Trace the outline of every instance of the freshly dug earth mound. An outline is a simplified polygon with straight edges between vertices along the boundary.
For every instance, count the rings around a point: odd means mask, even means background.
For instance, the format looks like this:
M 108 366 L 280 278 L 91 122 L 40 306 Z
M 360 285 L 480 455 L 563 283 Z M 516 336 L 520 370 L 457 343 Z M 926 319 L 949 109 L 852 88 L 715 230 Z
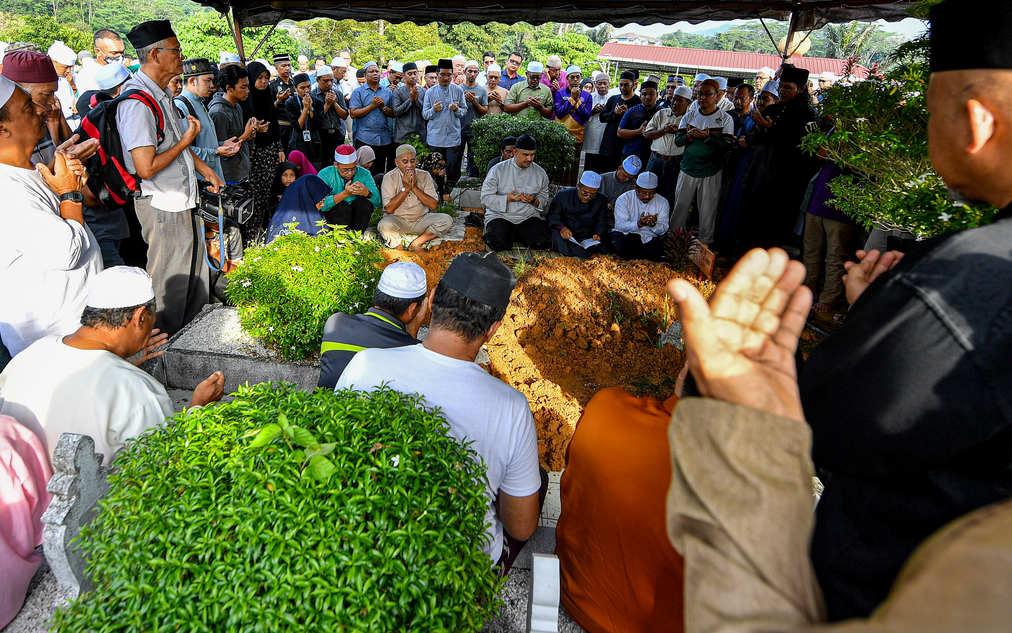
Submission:
M 696 283 L 692 273 L 676 273 L 668 265 L 642 261 L 622 262 L 608 257 L 584 261 L 568 258 L 540 259 L 531 264 L 517 264 L 518 284 L 502 326 L 487 346 L 491 362 L 490 372 L 526 395 L 536 420 L 541 463 L 551 471 L 563 470 L 565 450 L 584 407 L 593 395 L 605 387 L 621 386 L 638 396 L 649 395 L 663 400 L 673 395 L 676 378 L 684 362 L 683 354 L 673 346 L 657 347 L 660 336 L 678 317 L 672 301 L 666 300 L 665 285 L 672 276 L 680 275 Z M 484 251 L 480 230 L 468 228 L 464 242 L 446 242 L 424 253 L 384 252 L 389 261 L 416 261 L 426 270 L 430 288 L 436 284 L 454 256 L 463 251 Z M 705 281 L 698 284 L 705 297 L 711 294 L 715 286 Z

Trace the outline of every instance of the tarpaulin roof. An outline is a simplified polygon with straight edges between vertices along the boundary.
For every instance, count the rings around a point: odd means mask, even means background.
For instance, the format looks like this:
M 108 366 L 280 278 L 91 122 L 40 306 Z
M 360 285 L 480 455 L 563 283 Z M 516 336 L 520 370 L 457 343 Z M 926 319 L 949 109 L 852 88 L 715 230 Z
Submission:
M 697 23 L 703 21 L 766 18 L 786 21 L 796 12 L 798 28 L 810 28 L 830 22 L 835 23 L 857 20 L 871 21 L 879 19 L 894 21 L 910 16 L 904 11 L 916 3 L 911 0 L 715 0 L 505 0 L 196 0 L 223 13 L 231 9 L 244 27 L 274 24 L 283 19 L 304 20 L 319 17 L 364 21 L 383 20 L 394 22 L 411 21 L 423 25 L 434 21 L 450 24 L 467 21 L 479 24 L 495 21 L 510 24 L 518 22 L 537 24 L 548 22 L 578 22 L 589 25 L 607 23 L 671 24 L 682 20 Z

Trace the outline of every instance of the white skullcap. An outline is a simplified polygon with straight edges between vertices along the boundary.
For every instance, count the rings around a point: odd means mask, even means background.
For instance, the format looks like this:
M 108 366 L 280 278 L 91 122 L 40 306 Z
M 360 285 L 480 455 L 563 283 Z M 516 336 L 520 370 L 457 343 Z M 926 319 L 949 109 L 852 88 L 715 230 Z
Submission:
M 388 67 L 391 72 L 395 72 L 402 73 L 403 71 L 403 63 L 395 61 L 390 61 Z
M 580 66 L 575 65 L 571 65 L 566 68 L 566 74 L 567 76 L 574 73 L 582 73 L 582 68 L 581 70 Z
M 674 90 L 674 96 L 679 96 L 691 100 L 692 98 L 692 91 L 689 87 L 685 86 L 680 86 Z
M 101 90 L 106 90 L 111 89 L 124 83 L 131 75 L 128 69 L 120 64 L 107 64 L 97 70 L 95 74 L 95 80 Z
M 219 64 L 232 63 L 239 63 L 240 59 L 239 55 L 235 53 L 225 51 L 221 51 L 219 57 Z
M 596 189 L 600 188 L 602 181 L 602 177 L 596 172 L 587 170 L 581 176 L 580 183 L 588 187 Z
M 527 66 L 527 72 L 532 73 L 544 73 L 544 68 L 541 62 L 535 61 L 530 61 Z
M 820 74 L 819 80 L 825 80 L 836 81 L 837 77 L 831 72 L 827 71 Z
M 610 74 L 600 71 L 594 74 L 594 82 L 604 79 L 610 81 Z
M 348 66 L 347 62 L 343 58 L 338 56 L 332 59 L 330 64 L 332 67 L 347 68 Z
M 308 60 L 307 56 L 303 55 L 299 55 L 297 58 L 297 61 L 300 62 L 308 62 Z
M 465 70 L 470 67 L 480 68 L 480 65 L 478 61 L 473 59 L 471 60 L 467 60 L 465 64 Z
M 378 68 L 379 68 L 378 64 L 375 60 L 370 60 L 363 65 L 363 70 L 367 70 L 369 67 L 374 66 Z
M 316 74 L 318 78 L 329 76 L 333 76 L 334 75 L 333 71 L 330 66 L 324 65 L 319 67 Z
M 496 63 L 491 63 L 486 69 L 486 73 L 491 72 L 497 72 L 501 73 L 502 72 L 502 68 Z
M 453 62 L 466 62 L 466 57 L 462 55 L 459 54 L 454 56 L 451 60 Z
M 768 77 L 772 77 L 775 73 L 775 72 L 772 68 L 764 66 L 757 71 L 757 74 L 764 74 Z
M 65 66 L 73 66 L 77 61 L 77 55 L 71 48 L 58 39 L 49 47 L 47 54 L 53 60 Z
M 342 145 L 335 149 L 335 161 L 339 164 L 351 164 L 356 163 L 358 158 L 357 152 L 351 145 Z
M 717 81 L 720 90 L 727 90 L 727 78 L 723 77 L 713 77 L 713 79 Z
M 154 292 L 151 278 L 143 269 L 127 266 L 116 266 L 104 270 L 90 279 L 86 305 L 91 308 L 102 309 L 112 309 L 133 307 L 142 305 L 154 299 Z
M 425 271 L 417 264 L 412 262 L 395 262 L 384 269 L 378 284 L 377 290 L 389 296 L 401 299 L 414 299 L 424 296 L 427 292 L 427 284 Z
M 711 78 L 710 76 L 704 73 L 700 73 L 696 75 L 694 79 L 694 83 L 697 82 L 701 82 Z
M 779 86 L 777 81 L 773 80 L 766 82 L 760 92 L 760 93 L 765 92 L 778 96 L 778 90 Z
M 657 175 L 652 172 L 647 171 L 639 174 L 636 183 L 637 186 L 644 189 L 656 189 L 658 186 L 658 180 Z
M 562 62 L 561 58 L 557 55 L 552 55 L 548 57 L 548 58 L 546 63 L 547 67 L 554 68 L 562 68 Z
M 636 176 L 642 168 L 642 161 L 637 155 L 630 155 L 623 161 L 622 166 L 627 173 L 632 176 Z
M 0 76 L 0 108 L 5 106 L 13 94 L 16 87 L 18 87 L 16 83 L 5 77 Z

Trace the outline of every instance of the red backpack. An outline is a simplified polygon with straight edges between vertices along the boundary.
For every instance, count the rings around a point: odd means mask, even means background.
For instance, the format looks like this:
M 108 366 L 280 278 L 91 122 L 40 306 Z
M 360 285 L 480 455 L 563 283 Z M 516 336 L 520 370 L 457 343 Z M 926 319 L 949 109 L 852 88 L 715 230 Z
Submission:
M 107 209 L 121 208 L 131 198 L 140 196 L 140 178 L 128 171 L 125 164 L 120 136 L 116 123 L 116 115 L 119 105 L 128 99 L 141 102 L 151 110 L 157 122 L 157 144 L 163 142 L 165 120 L 160 108 L 152 96 L 141 90 L 128 90 L 113 99 L 98 102 L 81 121 L 81 125 L 77 131 L 81 141 L 94 138 L 99 140 L 100 146 L 97 152 L 87 163 L 89 177 L 87 183 L 92 192 Z

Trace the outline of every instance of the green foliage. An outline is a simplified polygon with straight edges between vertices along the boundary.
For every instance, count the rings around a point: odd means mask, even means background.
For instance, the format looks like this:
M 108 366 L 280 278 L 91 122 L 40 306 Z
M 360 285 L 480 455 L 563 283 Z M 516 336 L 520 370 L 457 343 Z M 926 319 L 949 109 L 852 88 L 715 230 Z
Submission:
M 928 237 L 950 231 L 970 228 L 988 222 L 997 210 L 952 203 L 948 196 L 946 186 L 932 167 L 928 153 L 927 131 L 929 115 L 925 101 L 929 72 L 927 64 L 927 37 L 899 48 L 896 60 L 900 65 L 883 80 L 875 79 L 846 86 L 838 83 L 825 94 L 822 106 L 823 114 L 831 119 L 837 129 L 829 138 L 820 132 L 811 132 L 803 141 L 803 147 L 811 152 L 822 151 L 827 158 L 855 174 L 838 177 L 829 184 L 835 199 L 830 203 L 867 228 L 903 229 L 919 237 Z
M 236 47 L 225 18 L 216 12 L 206 12 L 192 15 L 174 26 L 186 57 L 203 57 L 217 62 L 220 51 L 235 51 Z M 257 53 L 257 57 L 262 57 L 270 60 L 274 54 L 288 54 L 294 57 L 298 52 L 298 44 L 287 31 L 276 28 Z M 270 27 L 243 28 L 243 43 L 246 54 L 251 55 Z
M 418 161 L 431 153 L 431 151 L 425 143 L 421 141 L 420 137 L 416 134 L 412 134 L 404 139 L 404 143 L 410 144 L 415 150 Z
M 569 31 L 560 36 L 552 36 L 539 39 L 533 44 L 531 52 L 532 59 L 545 60 L 551 55 L 558 55 L 563 61 L 564 67 L 573 64 L 579 65 L 583 71 L 584 77 L 601 70 L 601 63 L 596 59 L 602 47 L 591 41 L 585 34 Z
M 4 28 L 0 29 L 0 40 L 8 42 L 31 42 L 36 44 L 46 51 L 57 39 L 76 51 L 92 49 L 92 35 L 71 26 L 58 24 L 51 16 L 16 16 L 6 20 Z
M 297 230 L 280 237 L 269 244 L 247 248 L 241 265 L 230 274 L 227 295 L 232 304 L 239 308 L 242 327 L 251 335 L 276 348 L 286 360 L 300 360 L 319 352 L 325 321 L 335 312 L 360 313 L 370 307 L 380 273 L 376 266 L 381 260 L 378 243 L 365 239 L 355 232 L 335 229 L 313 236 Z
M 485 115 L 472 122 L 472 131 L 475 137 L 474 161 L 483 177 L 487 163 L 501 152 L 501 140 L 506 137 L 527 134 L 537 139 L 538 147 L 534 161 L 545 170 L 550 178 L 557 177 L 572 164 L 575 153 L 575 141 L 564 124 L 535 117 L 519 117 L 506 114 Z
M 361 68 L 364 63 L 374 60 L 384 66 L 390 60 L 410 61 L 424 58 L 418 53 L 444 50 L 440 41 L 436 24 L 420 26 L 410 22 L 394 24 L 383 21 L 359 22 L 350 19 L 338 21 L 322 18 L 299 23 L 302 36 L 310 49 L 307 53 L 322 54 L 328 59 L 346 48 L 352 55 L 352 65 Z
M 46 17 L 53 18 L 58 24 L 77 29 L 87 34 L 88 40 L 87 45 L 79 46 L 65 42 L 77 50 L 92 49 L 91 35 L 102 27 L 114 30 L 122 36 L 134 26 L 145 21 L 156 19 L 169 19 L 176 26 L 185 16 L 210 10 L 190 0 L 83 0 L 63 3 L 39 0 L 0 0 L 0 12 L 11 14 L 11 18 Z M 27 31 L 28 37 L 20 40 L 34 42 L 46 50 L 49 44 L 43 44 L 48 35 L 36 35 L 31 31 Z M 124 36 L 127 52 L 132 53 L 133 49 Z M 7 26 L 8 20 L 0 17 L 0 27 Z M 13 39 L 4 39 L 9 42 L 17 41 Z
M 98 515 L 79 537 L 96 588 L 56 613 L 56 625 L 60 631 L 478 631 L 496 605 L 499 583 L 485 553 L 486 471 L 475 452 L 447 435 L 448 426 L 438 412 L 423 408 L 421 398 L 385 389 L 374 393 L 301 391 L 289 385 L 263 384 L 239 389 L 233 402 L 188 410 L 131 442 L 119 456 Z

